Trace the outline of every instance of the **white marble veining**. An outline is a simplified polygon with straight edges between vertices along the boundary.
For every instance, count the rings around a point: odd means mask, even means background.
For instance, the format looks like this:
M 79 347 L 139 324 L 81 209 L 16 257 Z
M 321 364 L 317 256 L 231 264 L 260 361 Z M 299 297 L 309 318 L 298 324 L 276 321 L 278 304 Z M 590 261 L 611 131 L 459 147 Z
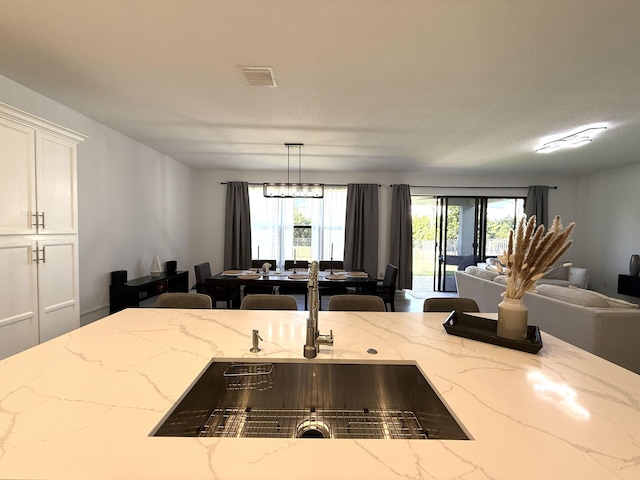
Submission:
M 543 333 L 544 349 L 534 355 L 451 336 L 442 329 L 445 314 L 320 312 L 321 330 L 334 329 L 335 346 L 322 348 L 318 359 L 415 360 L 473 439 L 468 441 L 169 438 L 148 435 L 212 357 L 291 358 L 303 360 L 306 312 L 129 309 L 0 361 L 0 478 L 95 479 L 314 479 L 628 479 L 640 479 L 640 376 L 623 369 Z M 262 352 L 249 353 L 253 328 L 260 329 Z M 379 351 L 376 356 L 365 353 L 370 346 Z

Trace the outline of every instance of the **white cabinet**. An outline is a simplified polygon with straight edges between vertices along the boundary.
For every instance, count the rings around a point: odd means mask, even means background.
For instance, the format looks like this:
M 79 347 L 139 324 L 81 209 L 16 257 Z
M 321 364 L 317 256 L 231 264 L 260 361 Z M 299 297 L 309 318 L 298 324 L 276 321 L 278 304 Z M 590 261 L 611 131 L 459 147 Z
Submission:
M 3 286 L 0 290 L 0 359 L 65 333 L 79 326 L 78 279 L 76 145 L 86 137 L 4 104 L 0 103 L 0 264 L 3 269 Z

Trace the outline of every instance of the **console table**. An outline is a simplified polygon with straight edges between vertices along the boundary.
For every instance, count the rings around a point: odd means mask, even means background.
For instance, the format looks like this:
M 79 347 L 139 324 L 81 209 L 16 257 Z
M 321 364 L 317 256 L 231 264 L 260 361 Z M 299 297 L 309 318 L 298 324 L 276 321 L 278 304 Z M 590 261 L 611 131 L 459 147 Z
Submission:
M 148 299 L 166 292 L 188 292 L 189 288 L 188 271 L 177 271 L 172 274 L 163 273 L 158 276 L 147 276 L 131 280 L 121 284 L 114 284 L 110 285 L 110 313 L 114 313 L 123 309 L 133 307 L 139 307 L 141 301 Z
M 630 296 L 640 297 L 640 277 L 628 275 L 620 274 L 618 276 L 618 293 Z

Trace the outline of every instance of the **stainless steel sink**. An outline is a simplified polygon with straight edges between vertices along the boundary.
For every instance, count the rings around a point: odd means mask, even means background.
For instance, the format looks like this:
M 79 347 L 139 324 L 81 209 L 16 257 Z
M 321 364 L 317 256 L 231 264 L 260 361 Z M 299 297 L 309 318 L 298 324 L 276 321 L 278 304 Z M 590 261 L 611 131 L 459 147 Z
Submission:
M 218 361 L 213 360 L 153 432 L 154 436 L 192 436 L 294 438 L 454 439 L 465 440 L 469 438 L 414 363 L 349 363 L 276 361 L 267 363 Z

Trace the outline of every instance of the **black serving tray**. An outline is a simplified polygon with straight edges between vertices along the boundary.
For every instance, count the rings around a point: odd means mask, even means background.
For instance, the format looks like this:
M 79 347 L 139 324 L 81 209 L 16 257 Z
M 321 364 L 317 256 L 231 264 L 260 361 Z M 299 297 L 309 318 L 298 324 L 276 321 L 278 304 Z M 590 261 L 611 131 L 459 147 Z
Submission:
M 536 353 L 543 347 L 539 327 L 530 325 L 527 328 L 527 339 L 524 341 L 513 340 L 497 336 L 496 332 L 497 328 L 497 321 L 483 317 L 461 313 L 453 310 L 443 325 L 448 334 L 454 335 L 526 352 L 531 353 Z

